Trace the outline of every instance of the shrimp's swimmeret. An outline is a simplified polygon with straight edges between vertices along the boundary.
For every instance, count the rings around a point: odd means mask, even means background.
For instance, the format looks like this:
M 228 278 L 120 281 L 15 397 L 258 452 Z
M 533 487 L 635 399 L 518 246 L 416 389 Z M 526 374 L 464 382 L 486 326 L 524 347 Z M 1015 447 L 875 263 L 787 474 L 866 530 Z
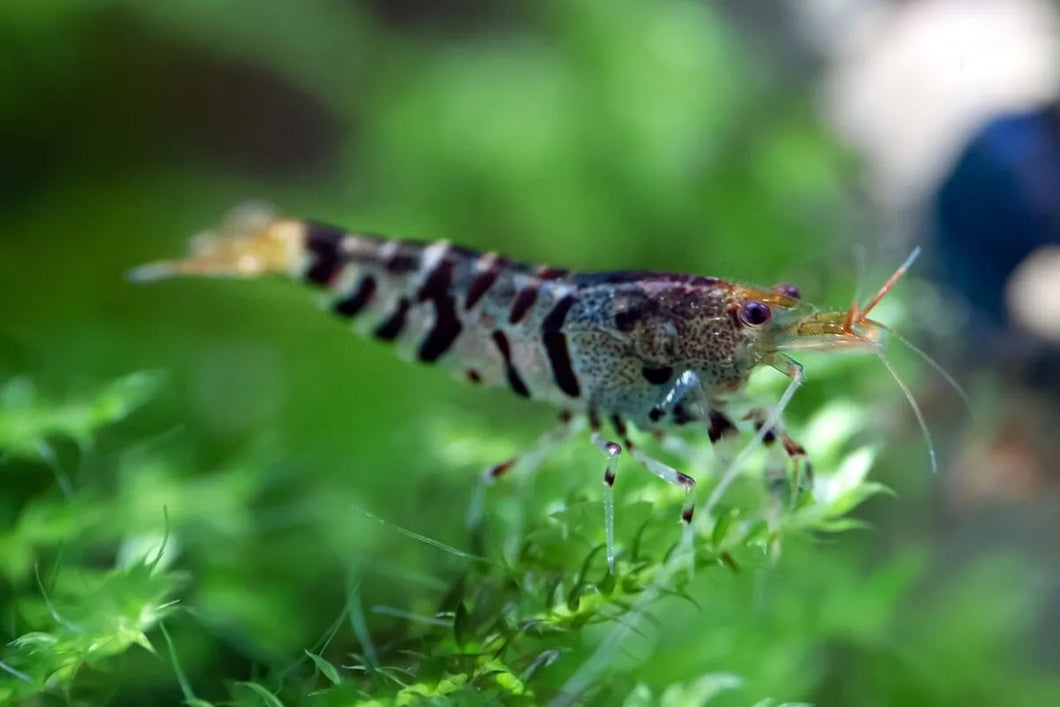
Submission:
M 327 292 L 332 313 L 353 323 L 359 331 L 398 346 L 419 361 L 444 366 L 474 384 L 505 386 L 518 396 L 550 403 L 560 408 L 560 429 L 546 440 L 562 439 L 575 421 L 587 420 L 596 446 L 605 454 L 605 511 L 609 566 L 614 567 L 613 503 L 611 490 L 623 448 L 656 475 L 686 491 L 682 519 L 691 523 L 693 478 L 644 453 L 629 439 L 628 424 L 661 437 L 675 428 L 702 425 L 715 446 L 736 433 L 737 423 L 746 419 L 757 429 L 755 438 L 784 451 L 797 473 L 811 473 L 804 449 L 780 429 L 779 415 L 802 380 L 802 368 L 786 353 L 791 350 L 857 348 L 879 351 L 885 327 L 866 316 L 911 263 L 916 251 L 865 307 L 822 313 L 801 302 L 799 290 L 790 284 L 761 289 L 713 277 L 660 272 L 632 271 L 579 273 L 552 267 L 535 267 L 439 241 L 433 244 L 381 238 L 308 221 L 275 218 L 266 209 L 245 207 L 234 212 L 219 231 L 196 238 L 189 258 L 143 266 L 130 273 L 138 281 L 181 275 L 251 276 L 282 272 Z M 777 405 L 732 415 L 729 408 L 755 368 L 766 364 L 789 375 L 791 382 Z M 486 471 L 488 481 L 514 466 L 515 458 Z M 711 498 L 719 496 L 737 469 L 729 468 Z M 614 439 L 603 431 L 603 421 L 614 430 Z M 522 458 L 537 461 L 541 449 Z

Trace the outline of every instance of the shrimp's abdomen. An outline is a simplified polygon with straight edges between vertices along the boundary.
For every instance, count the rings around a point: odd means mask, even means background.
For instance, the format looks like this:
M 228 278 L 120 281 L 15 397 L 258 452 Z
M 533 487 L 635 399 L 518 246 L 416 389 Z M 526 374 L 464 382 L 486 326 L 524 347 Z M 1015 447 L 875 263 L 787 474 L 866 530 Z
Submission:
M 409 357 L 425 363 L 436 363 L 461 374 L 474 383 L 505 385 L 519 396 L 553 402 L 566 407 L 578 407 L 585 393 L 566 339 L 565 319 L 576 300 L 576 286 L 567 279 L 567 271 L 515 263 L 493 253 L 482 253 L 442 241 L 431 244 L 348 233 L 320 224 L 304 223 L 307 256 L 300 273 L 304 279 L 333 293 L 332 312 L 355 322 L 357 330 L 396 345 Z

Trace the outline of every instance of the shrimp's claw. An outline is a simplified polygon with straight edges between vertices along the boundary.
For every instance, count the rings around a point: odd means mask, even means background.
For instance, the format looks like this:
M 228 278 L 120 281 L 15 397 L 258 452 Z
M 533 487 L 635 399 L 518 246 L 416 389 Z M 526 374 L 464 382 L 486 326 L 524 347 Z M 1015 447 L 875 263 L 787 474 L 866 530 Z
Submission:
M 128 272 L 127 277 L 134 282 L 150 282 L 180 275 L 192 275 L 252 277 L 271 272 L 296 271 L 303 256 L 302 242 L 304 234 L 304 226 L 296 221 L 278 220 L 269 206 L 261 203 L 241 205 L 230 212 L 219 229 L 198 235 L 192 240 L 190 255 L 186 258 L 155 262 L 136 267 Z

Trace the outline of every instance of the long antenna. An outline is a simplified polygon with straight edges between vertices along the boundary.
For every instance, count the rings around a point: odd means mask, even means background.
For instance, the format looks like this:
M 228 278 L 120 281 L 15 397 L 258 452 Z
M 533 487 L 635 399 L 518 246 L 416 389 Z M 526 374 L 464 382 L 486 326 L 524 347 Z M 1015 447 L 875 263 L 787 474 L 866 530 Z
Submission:
M 920 254 L 921 250 L 920 246 L 916 246 L 904 262 L 891 276 L 884 284 L 872 299 L 863 307 L 859 309 L 852 307 L 851 312 L 851 316 L 848 316 L 848 325 L 851 325 L 863 322 L 869 313 L 893 287 L 897 282 L 911 266 Z
M 888 337 L 896 340 L 912 352 L 931 367 L 937 374 L 945 380 L 958 395 L 969 412 L 974 415 L 974 410 L 969 396 L 965 390 L 945 368 L 932 357 L 905 337 L 881 324 L 876 324 L 886 332 Z
M 937 460 L 935 448 L 931 434 L 921 409 L 911 391 L 898 374 L 891 363 L 881 351 L 877 350 L 876 354 L 892 376 L 902 391 L 914 412 L 922 433 L 925 442 L 928 448 L 932 474 L 937 473 Z

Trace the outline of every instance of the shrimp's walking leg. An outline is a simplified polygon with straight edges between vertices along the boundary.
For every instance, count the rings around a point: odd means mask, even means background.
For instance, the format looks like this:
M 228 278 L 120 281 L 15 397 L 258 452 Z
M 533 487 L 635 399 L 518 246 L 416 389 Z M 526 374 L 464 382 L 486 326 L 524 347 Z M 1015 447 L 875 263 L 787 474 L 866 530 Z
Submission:
M 789 436 L 780 426 L 779 422 L 770 429 L 765 431 L 762 438 L 763 444 L 772 449 L 780 449 L 790 464 L 792 471 L 792 500 L 794 501 L 802 490 L 812 488 L 813 480 L 813 474 L 812 465 L 803 446 Z M 769 410 L 762 408 L 752 410 L 746 418 L 752 420 L 755 426 L 756 432 L 761 432 L 766 423 Z M 783 471 L 778 476 L 782 487 L 786 485 L 787 475 Z M 766 478 L 772 483 L 775 479 L 769 479 L 769 473 Z
M 564 442 L 575 432 L 582 428 L 583 419 L 573 417 L 569 411 L 563 411 L 556 425 L 536 440 L 534 444 L 522 453 L 493 466 L 482 472 L 476 486 L 467 516 L 467 527 L 472 530 L 478 529 L 482 521 L 485 491 L 497 479 L 514 469 L 521 473 L 529 473 L 537 469 L 548 455 L 557 447 Z
M 604 515 L 607 561 L 609 573 L 613 574 L 615 566 L 614 499 L 613 489 L 622 448 L 618 443 L 605 439 L 601 434 L 599 421 L 594 413 L 590 414 L 590 422 L 592 433 L 591 437 L 593 444 L 605 454 L 607 458 L 604 474 Z
M 717 461 L 722 469 L 726 468 L 735 457 L 735 447 L 738 443 L 739 437 L 739 430 L 729 417 L 717 407 L 712 407 L 707 416 L 709 425 L 708 430 L 708 436 Z
M 696 483 L 694 478 L 677 470 L 665 463 L 646 454 L 629 439 L 626 426 L 623 420 L 616 415 L 610 419 L 613 425 L 630 455 L 647 469 L 650 473 L 667 482 L 684 490 L 685 494 L 681 517 L 684 525 L 682 540 L 682 548 L 690 551 L 692 547 L 692 529 L 691 524 L 694 513 L 694 500 L 693 491 Z
M 714 510 L 724 493 L 741 471 L 741 464 L 745 458 L 776 424 L 797 390 L 804 383 L 804 372 L 801 364 L 786 356 L 782 357 L 772 365 L 790 378 L 790 382 L 778 401 L 777 405 L 765 413 L 762 424 L 749 444 L 728 463 L 706 503 L 708 513 Z

